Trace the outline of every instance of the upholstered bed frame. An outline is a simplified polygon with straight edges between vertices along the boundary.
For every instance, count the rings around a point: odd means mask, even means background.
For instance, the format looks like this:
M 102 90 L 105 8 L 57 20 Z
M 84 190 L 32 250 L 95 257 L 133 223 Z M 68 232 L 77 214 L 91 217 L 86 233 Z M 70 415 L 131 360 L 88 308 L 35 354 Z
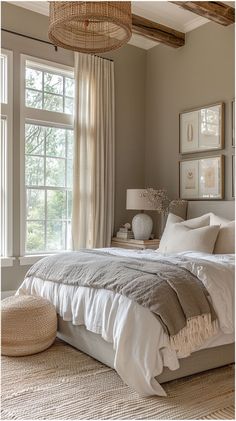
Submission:
M 115 353 L 112 344 L 105 341 L 100 335 L 90 332 L 83 326 L 75 326 L 70 322 L 65 322 L 59 315 L 58 324 L 58 337 L 78 349 L 103 363 L 109 367 L 114 368 L 114 361 Z M 167 368 L 164 369 L 161 375 L 157 377 L 158 382 L 162 383 L 179 378 L 232 363 L 234 360 L 234 344 L 230 344 L 221 346 L 213 348 L 205 349 L 194 353 L 189 357 L 180 360 L 180 369 L 172 371 Z
M 223 217 L 230 220 L 234 220 L 235 218 L 235 201 L 224 201 L 218 200 L 220 201 L 190 201 L 188 202 L 187 211 L 187 219 L 189 219 L 197 217 L 205 214 L 209 212 L 212 212 L 219 216 Z
M 188 358 L 180 359 L 180 369 L 172 371 L 167 368 L 164 369 L 161 375 L 157 377 L 158 383 L 162 383 L 204 371 L 232 363 L 235 361 L 235 355 L 234 344 L 230 344 L 206 349 L 195 352 Z M 110 367 L 114 368 L 114 359 L 115 353 L 112 344 L 105 341 L 100 335 L 90 332 L 83 326 L 75 326 L 70 322 L 65 322 L 60 316 L 58 319 L 58 337 L 76 348 L 98 360 Z M 188 202 L 187 215 L 187 219 L 190 219 L 211 212 L 230 220 L 235 218 L 235 205 L 234 201 L 192 201 Z

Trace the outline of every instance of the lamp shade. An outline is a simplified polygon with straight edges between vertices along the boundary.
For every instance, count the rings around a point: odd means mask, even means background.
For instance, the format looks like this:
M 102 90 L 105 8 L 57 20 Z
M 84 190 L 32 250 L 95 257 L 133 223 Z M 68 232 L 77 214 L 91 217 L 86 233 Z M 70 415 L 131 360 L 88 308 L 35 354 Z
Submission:
M 116 49 L 128 42 L 132 34 L 132 25 L 131 2 L 127 1 L 50 1 L 49 30 L 49 39 L 57 46 L 75 51 L 86 53 L 100 53 Z
M 153 204 L 145 197 L 142 195 L 147 191 L 144 189 L 129 189 L 127 190 L 126 203 L 126 209 L 131 210 L 155 210 L 155 208 Z

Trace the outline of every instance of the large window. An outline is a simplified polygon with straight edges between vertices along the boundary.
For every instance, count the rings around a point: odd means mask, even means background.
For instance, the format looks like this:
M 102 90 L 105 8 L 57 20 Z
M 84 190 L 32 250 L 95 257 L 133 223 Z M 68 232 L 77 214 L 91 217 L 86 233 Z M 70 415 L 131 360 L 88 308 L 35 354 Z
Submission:
M 73 70 L 67 67 L 23 56 L 22 65 L 24 77 L 22 97 L 23 97 L 22 134 L 24 142 L 24 208 L 22 212 L 23 216 L 22 249 L 23 254 L 42 254 L 71 249 L 71 216 L 73 129 L 74 82 Z
M 1 169 L 0 173 L 1 195 L 1 202 L 0 219 L 1 223 L 0 230 L 0 253 L 2 260 L 2 264 L 10 264 L 12 263 L 11 259 L 7 259 L 12 255 L 12 144 L 13 104 L 13 89 L 12 85 L 13 81 L 12 73 L 13 69 L 12 65 L 13 63 L 13 59 L 12 52 L 7 50 L 2 49 L 0 57 L 1 61 L 0 68 L 1 71 L 0 78 L 1 115 L 1 133 L 0 156 L 0 163 Z

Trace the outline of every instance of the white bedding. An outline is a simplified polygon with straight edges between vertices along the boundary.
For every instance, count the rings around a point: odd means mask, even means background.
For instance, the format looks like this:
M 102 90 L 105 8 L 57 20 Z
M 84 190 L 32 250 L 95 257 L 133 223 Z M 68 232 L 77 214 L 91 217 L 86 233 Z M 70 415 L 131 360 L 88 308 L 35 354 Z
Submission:
M 30 294 L 43 296 L 53 303 L 61 317 L 66 321 L 71 321 L 76 325 L 84 325 L 89 330 L 102 336 L 104 340 L 112 343 L 115 351 L 115 369 L 124 381 L 143 395 L 154 395 L 165 396 L 164 390 L 154 378 L 160 374 L 165 366 L 172 370 L 179 369 L 178 355 L 169 347 L 169 340 L 157 318 L 151 312 L 125 297 L 106 290 L 97 290 L 84 287 L 72 286 L 45 281 L 36 278 L 32 279 L 26 278 L 18 290 L 16 294 Z M 212 255 L 201 253 L 185 252 L 180 254 L 186 256 L 186 261 L 183 265 L 200 279 L 208 290 L 218 317 L 220 329 L 218 334 L 206 341 L 201 348 L 212 347 L 234 342 L 234 255 Z M 109 248 L 102 251 L 122 256 L 131 256 L 153 260 L 163 258 L 162 254 L 152 250 L 138 251 Z M 178 259 L 178 254 L 172 256 L 172 260 Z

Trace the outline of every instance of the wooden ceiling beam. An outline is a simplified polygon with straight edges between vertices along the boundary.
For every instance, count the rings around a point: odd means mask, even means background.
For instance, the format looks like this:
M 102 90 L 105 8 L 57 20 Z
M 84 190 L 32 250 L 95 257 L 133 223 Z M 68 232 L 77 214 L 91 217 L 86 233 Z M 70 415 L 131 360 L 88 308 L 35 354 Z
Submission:
M 163 25 L 157 23 L 136 15 L 132 14 L 132 32 L 150 39 L 156 41 L 175 48 L 182 47 L 185 43 L 185 34 Z
M 221 2 L 209 1 L 170 1 L 170 2 L 179 6 L 184 9 L 197 14 L 203 17 L 222 25 L 227 26 L 235 22 L 235 9 L 228 5 Z

